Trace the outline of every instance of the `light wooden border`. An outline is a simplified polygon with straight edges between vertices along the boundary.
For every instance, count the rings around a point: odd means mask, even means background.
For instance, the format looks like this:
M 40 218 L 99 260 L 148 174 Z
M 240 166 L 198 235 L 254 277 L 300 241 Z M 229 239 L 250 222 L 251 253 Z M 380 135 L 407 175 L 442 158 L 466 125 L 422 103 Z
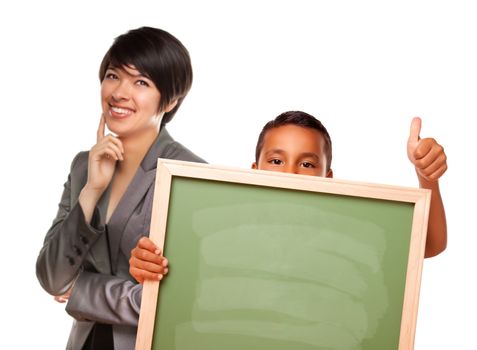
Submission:
M 165 159 L 158 159 L 150 232 L 150 237 L 162 250 L 164 245 L 169 203 L 169 194 L 173 176 L 187 177 L 244 184 L 300 190 L 350 196 L 414 203 L 414 208 L 411 237 L 402 315 L 399 345 L 398 350 L 413 350 L 414 344 L 422 267 L 424 256 L 431 190 L 340 180 L 302 175 L 297 175 L 266 171 L 243 169 Z M 144 281 L 142 300 L 136 344 L 136 350 L 151 350 L 155 318 L 160 283 L 156 281 Z

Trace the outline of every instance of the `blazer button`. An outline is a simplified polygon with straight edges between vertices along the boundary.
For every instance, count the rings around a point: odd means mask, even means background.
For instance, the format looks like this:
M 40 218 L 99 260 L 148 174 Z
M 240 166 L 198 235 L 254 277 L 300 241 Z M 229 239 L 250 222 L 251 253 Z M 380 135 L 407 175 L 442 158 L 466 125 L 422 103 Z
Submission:
M 80 239 L 83 244 L 87 245 L 89 242 L 87 238 L 85 236 L 81 235 L 80 234 Z
M 73 244 L 73 248 L 75 252 L 78 256 L 81 256 L 82 255 L 82 251 L 78 246 L 74 245 Z
M 75 265 L 75 259 L 72 257 L 68 255 L 69 256 L 66 256 L 70 265 L 73 265 L 71 266 Z

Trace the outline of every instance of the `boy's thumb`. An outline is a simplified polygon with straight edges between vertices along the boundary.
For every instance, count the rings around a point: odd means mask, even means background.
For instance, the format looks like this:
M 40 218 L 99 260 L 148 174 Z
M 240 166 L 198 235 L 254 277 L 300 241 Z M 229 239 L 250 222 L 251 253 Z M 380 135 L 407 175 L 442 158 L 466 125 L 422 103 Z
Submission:
M 420 139 L 421 124 L 422 122 L 420 118 L 418 117 L 414 117 L 411 123 L 410 132 L 408 142 L 415 142 L 417 143 Z

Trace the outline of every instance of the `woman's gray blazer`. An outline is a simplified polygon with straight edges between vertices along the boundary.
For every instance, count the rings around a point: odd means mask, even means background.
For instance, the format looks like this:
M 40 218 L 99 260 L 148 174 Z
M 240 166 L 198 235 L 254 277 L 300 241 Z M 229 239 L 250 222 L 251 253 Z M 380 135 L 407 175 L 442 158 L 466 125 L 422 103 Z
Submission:
M 149 233 L 157 158 L 166 158 L 197 162 L 205 162 L 173 139 L 164 127 L 146 155 L 111 217 L 106 227 L 104 223 L 110 189 L 108 188 L 98 203 L 90 224 L 86 223 L 82 210 L 78 202 L 78 197 L 87 180 L 88 152 L 80 152 L 72 162 L 70 173 L 64 189 L 57 214 L 47 234 L 36 264 L 37 276 L 43 288 L 52 295 L 62 295 L 74 283 L 73 291 L 66 306 L 66 311 L 75 319 L 68 342 L 67 349 L 80 350 L 95 322 L 112 324 L 115 349 L 134 349 L 142 290 L 142 286 L 136 283 L 129 273 L 129 263 L 130 253 L 141 236 Z

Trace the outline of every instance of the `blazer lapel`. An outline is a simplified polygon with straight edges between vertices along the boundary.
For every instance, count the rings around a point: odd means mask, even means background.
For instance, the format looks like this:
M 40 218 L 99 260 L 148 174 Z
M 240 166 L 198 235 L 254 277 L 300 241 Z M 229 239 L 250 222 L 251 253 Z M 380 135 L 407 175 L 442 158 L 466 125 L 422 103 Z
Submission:
M 113 274 L 115 274 L 117 269 L 117 261 L 119 253 L 120 245 L 127 224 L 136 207 L 140 204 L 149 188 L 154 184 L 157 166 L 157 159 L 164 156 L 167 146 L 172 139 L 163 127 L 157 138 L 145 156 L 132 180 L 113 213 L 108 224 L 110 252 Z M 138 230 L 137 235 L 147 234 L 145 232 L 139 232 L 140 228 L 131 228 Z
M 118 255 L 121 240 L 128 221 L 131 215 L 144 197 L 145 194 L 149 188 L 153 183 L 155 176 L 155 171 L 146 172 L 140 167 L 139 167 L 136 174 L 126 190 L 112 215 L 108 224 L 109 241 L 113 275 L 116 273 Z M 137 228 L 137 235 L 144 234 L 146 233 L 138 231 L 142 228 Z

